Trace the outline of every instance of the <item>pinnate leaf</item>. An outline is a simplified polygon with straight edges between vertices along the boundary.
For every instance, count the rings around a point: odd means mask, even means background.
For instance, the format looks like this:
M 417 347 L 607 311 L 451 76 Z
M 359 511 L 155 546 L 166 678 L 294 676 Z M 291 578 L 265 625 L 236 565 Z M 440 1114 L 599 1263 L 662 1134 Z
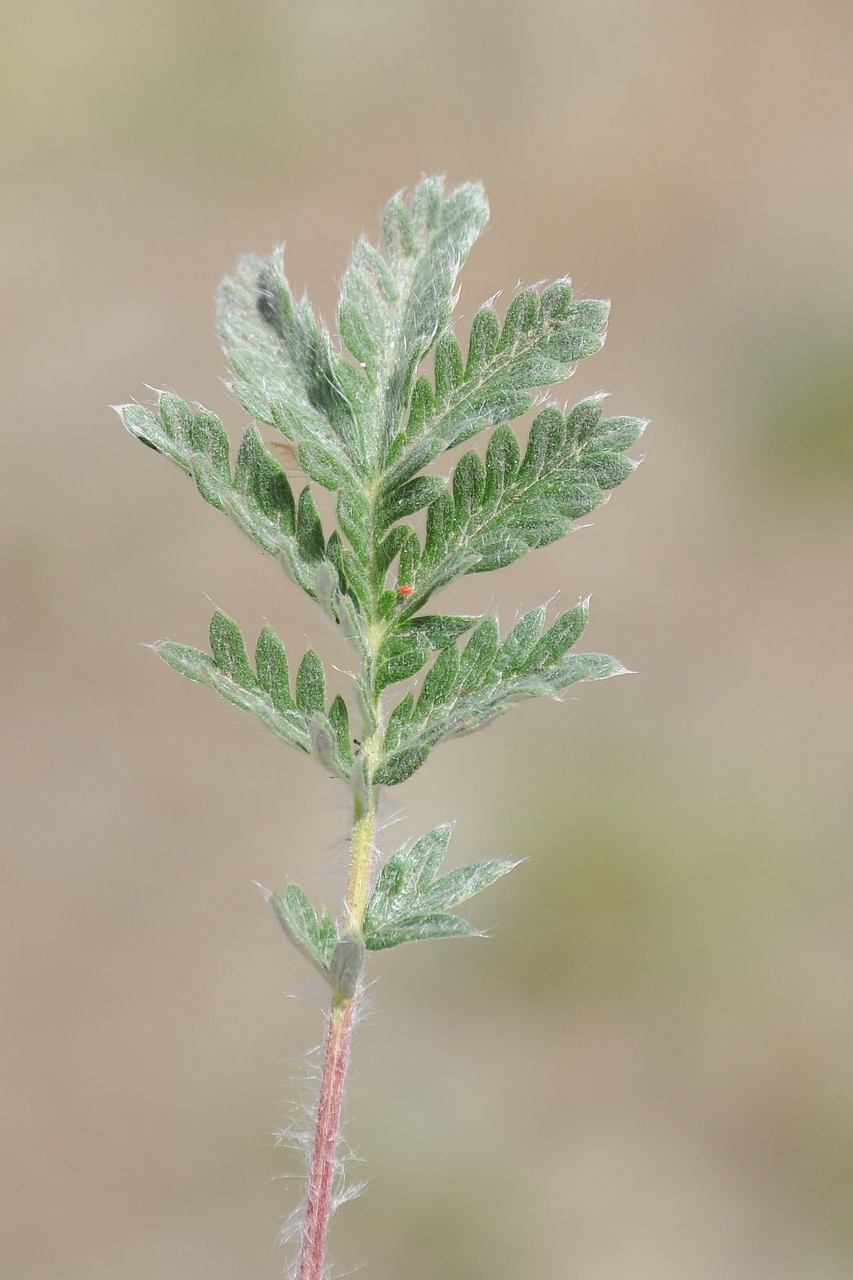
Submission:
M 297 671 L 294 697 L 290 688 L 288 659 L 282 642 L 268 626 L 261 631 L 255 650 L 255 673 L 250 666 L 243 638 L 236 623 L 219 610 L 210 623 L 211 656 L 197 649 L 165 641 L 153 646 L 167 663 L 192 680 L 210 685 L 226 700 L 257 717 L 278 736 L 299 749 L 314 756 L 323 767 L 339 778 L 349 779 L 356 763 L 350 734 L 348 709 L 340 694 L 334 698 L 327 712 L 325 708 L 326 688 L 325 670 L 319 657 L 312 649 L 306 652 Z
M 608 678 L 625 672 L 623 665 L 609 655 L 568 653 L 582 634 L 589 614 L 586 600 L 563 615 L 543 634 L 544 608 L 535 608 L 520 618 L 501 645 L 496 619 L 483 619 L 460 652 L 454 644 L 441 652 L 426 676 L 417 702 L 409 695 L 395 707 L 389 719 L 385 759 L 378 776 L 390 785 L 406 779 L 425 761 L 432 747 L 441 741 L 483 728 L 517 702 L 533 697 L 557 697 L 575 682 Z
M 446 194 L 441 178 L 427 178 L 417 187 L 408 205 L 399 195 L 389 202 L 383 218 L 381 250 L 360 241 L 344 279 L 337 323 L 343 341 L 362 367 L 371 389 L 372 412 L 378 425 L 378 437 L 373 446 L 373 463 L 382 463 L 400 428 L 402 418 L 409 405 L 416 368 L 451 317 L 455 279 L 475 239 L 483 231 L 489 212 L 481 186 L 470 183 Z
M 493 432 L 484 463 L 475 453 L 465 453 L 454 470 L 450 494 L 442 494 L 429 506 L 424 551 L 412 583 L 413 592 L 400 611 L 402 617 L 420 610 L 435 591 L 447 583 L 451 568 L 456 576 L 461 557 L 469 558 L 462 572 L 483 572 L 505 566 L 537 547 L 546 545 L 569 533 L 574 521 L 601 505 L 609 490 L 621 483 L 636 466 L 622 452 L 640 436 L 646 423 L 638 419 L 603 419 L 601 397 L 593 397 L 574 407 L 565 417 L 555 408 L 544 409 L 533 422 L 523 458 L 513 431 L 506 425 Z
M 446 333 L 436 348 L 434 394 L 420 383 L 406 430 L 397 440 L 392 455 L 401 465 L 409 450 L 419 447 L 426 436 L 436 440 L 436 452 L 459 444 L 485 429 L 514 420 L 535 406 L 537 389 L 562 381 L 570 375 L 573 363 L 601 349 L 609 307 L 609 303 L 574 299 L 568 281 L 560 281 L 540 293 L 530 288 L 518 294 L 508 309 L 502 326 L 492 306 L 481 307 L 472 324 L 467 360 L 464 364 L 456 336 Z
M 171 393 L 160 393 L 157 413 L 135 404 L 116 407 L 129 432 L 170 459 L 192 476 L 206 502 L 224 512 L 268 554 L 278 559 L 301 588 L 317 600 L 316 577 L 324 562 L 324 538 L 314 499 L 307 488 L 300 497 L 298 514 L 291 487 L 279 463 L 266 451 L 255 426 L 249 427 L 243 436 L 232 478 L 228 459 L 227 438 L 216 416 L 203 409 L 194 414 L 184 402 Z

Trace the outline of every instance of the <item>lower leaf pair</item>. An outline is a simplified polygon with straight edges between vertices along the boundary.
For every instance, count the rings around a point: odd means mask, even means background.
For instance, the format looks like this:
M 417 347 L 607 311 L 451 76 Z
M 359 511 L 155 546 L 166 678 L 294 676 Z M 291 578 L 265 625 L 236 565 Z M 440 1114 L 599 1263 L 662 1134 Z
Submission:
M 463 866 L 441 876 L 437 875 L 447 851 L 452 829 L 445 824 L 422 836 L 409 850 L 400 850 L 388 859 L 371 894 L 360 930 L 354 927 L 339 937 L 336 921 L 326 910 L 318 917 L 305 892 L 296 884 L 289 885 L 284 895 L 268 895 L 288 940 L 326 979 L 338 994 L 348 999 L 354 992 L 365 950 L 380 951 L 405 943 L 433 938 L 471 935 L 477 931 L 470 921 L 448 910 L 473 897 L 513 869 L 518 864 L 509 860 L 490 859 Z

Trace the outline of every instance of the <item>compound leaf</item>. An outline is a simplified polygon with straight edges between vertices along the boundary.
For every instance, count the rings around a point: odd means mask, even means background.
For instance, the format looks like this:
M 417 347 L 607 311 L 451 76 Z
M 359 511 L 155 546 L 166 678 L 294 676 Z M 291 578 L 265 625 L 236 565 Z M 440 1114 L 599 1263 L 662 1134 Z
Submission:
M 534 288 L 521 291 L 509 306 L 502 326 L 490 304 L 480 310 L 473 321 L 465 367 L 458 343 L 452 334 L 445 335 L 436 347 L 434 397 L 420 390 L 404 435 L 399 437 L 392 455 L 401 466 L 409 450 L 418 447 L 427 436 L 441 443 L 433 457 L 444 448 L 454 447 L 487 428 L 514 420 L 534 407 L 538 389 L 567 379 L 575 362 L 598 351 L 603 344 L 609 303 L 574 299 L 568 281 L 558 281 L 539 294 Z
M 363 927 L 365 946 L 371 950 L 381 950 L 407 942 L 426 938 L 465 935 L 474 932 L 473 926 L 466 920 L 448 913 L 447 908 L 458 905 L 493 883 L 517 864 L 503 860 L 493 859 L 468 865 L 436 878 L 450 840 L 451 828 L 445 825 L 435 829 L 419 839 L 408 851 L 402 850 L 391 856 L 382 870 L 367 905 Z
M 171 393 L 160 393 L 157 414 L 138 404 L 115 407 L 129 432 L 177 464 L 194 479 L 199 491 L 208 503 L 228 515 L 266 553 L 278 559 L 292 578 L 313 598 L 319 599 L 315 581 L 324 564 L 324 539 L 315 504 L 307 488 L 301 496 L 297 515 L 293 495 L 284 471 L 264 447 L 256 428 L 250 426 L 243 437 L 232 478 L 227 455 L 227 438 L 216 416 L 203 409 L 193 415 L 186 403 Z
M 571 531 L 572 523 L 598 506 L 636 465 L 624 455 L 646 426 L 639 418 L 602 418 L 602 396 L 589 397 L 564 413 L 550 405 L 535 417 L 523 450 L 510 424 L 603 344 L 609 303 L 574 297 L 568 280 L 517 292 L 502 319 L 490 303 L 476 311 L 465 350 L 450 327 L 458 273 L 489 215 L 485 194 L 477 183 L 448 190 L 441 178 L 425 178 L 408 198 L 396 195 L 385 208 L 379 247 L 359 241 L 343 280 L 336 322 L 343 349 L 288 283 L 281 249 L 266 258 L 246 257 L 218 293 L 218 331 L 237 378 L 232 390 L 247 412 L 284 435 L 294 468 L 332 495 L 335 528 L 325 531 L 310 483 L 296 497 L 287 476 L 253 424 L 244 432 L 232 470 L 227 432 L 215 414 L 160 392 L 156 412 L 139 404 L 118 407 L 127 430 L 189 473 L 206 502 L 229 515 L 332 618 L 360 660 L 353 679 L 366 751 L 356 753 L 346 702 L 337 696 L 327 709 L 324 665 L 311 649 L 299 665 L 293 691 L 285 648 L 268 627 L 259 636 L 252 668 L 237 624 L 220 612 L 211 620 L 210 654 L 167 641 L 156 647 L 166 661 L 192 679 L 209 684 L 366 796 L 371 786 L 399 784 L 423 764 L 438 741 L 480 728 L 522 698 L 558 695 L 575 681 L 616 675 L 624 668 L 607 655 L 571 653 L 586 624 L 586 604 L 559 617 L 546 632 L 543 608 L 524 614 L 501 643 L 496 619 L 423 613 L 431 596 L 458 577 L 501 567 Z M 448 477 L 431 473 L 436 458 L 489 428 L 487 448 L 460 456 Z M 410 929 L 459 931 L 465 927 L 432 898 Z M 382 691 L 425 670 L 419 693 L 400 697 L 383 727 Z M 417 372 L 428 351 L 435 350 L 431 378 Z
M 378 430 L 372 459 L 381 464 L 397 435 L 410 401 L 415 370 L 450 319 L 456 276 L 488 218 L 488 206 L 481 186 L 470 183 L 446 194 L 441 178 L 426 178 L 418 185 L 408 206 L 399 195 L 390 201 L 384 213 L 381 252 L 362 240 L 357 246 L 343 283 L 337 323 L 342 339 L 363 369 L 371 389 Z
M 255 650 L 256 675 L 251 669 L 242 635 L 232 619 L 219 610 L 212 618 L 210 628 L 211 654 L 166 640 L 153 647 L 167 663 L 193 681 L 208 684 L 228 701 L 260 719 L 275 734 L 299 749 L 313 756 L 335 776 L 348 780 L 356 762 L 349 731 L 349 714 L 343 698 L 337 695 L 325 713 L 326 679 L 322 662 L 314 651 L 308 650 L 300 663 L 296 678 L 295 699 L 291 694 L 287 656 L 281 641 L 268 626 L 261 631 Z
M 366 468 L 365 441 L 350 399 L 341 383 L 341 361 L 334 353 L 328 333 L 318 324 L 306 299 L 296 303 L 283 270 L 283 253 L 279 249 L 265 261 L 251 254 L 240 262 L 234 277 L 224 280 L 218 299 L 218 327 L 220 340 L 239 379 L 233 389 L 238 400 L 252 416 L 277 428 L 296 446 L 314 446 L 340 478 L 355 484 Z M 316 465 L 318 453 L 310 455 Z
M 406 779 L 425 761 L 432 747 L 441 741 L 480 729 L 518 702 L 533 697 L 557 697 L 575 682 L 608 678 L 626 672 L 619 661 L 604 654 L 567 652 L 583 633 L 589 612 L 585 601 L 559 617 L 543 636 L 544 608 L 533 609 L 518 621 L 501 646 L 496 618 L 483 619 L 460 653 L 454 643 L 441 651 L 426 676 L 417 702 L 408 695 L 392 712 L 386 733 L 386 755 L 377 777 L 390 785 Z
M 490 442 L 484 463 L 473 452 L 462 456 L 452 476 L 452 496 L 443 493 L 429 506 L 424 551 L 411 584 L 414 590 L 400 608 L 401 619 L 420 610 L 434 592 L 459 573 L 484 572 L 507 565 L 529 551 L 557 540 L 571 530 L 574 521 L 601 505 L 610 489 L 621 483 L 636 467 L 622 452 L 640 437 L 646 423 L 639 419 L 603 419 L 601 397 L 592 397 L 574 407 L 565 417 L 555 408 L 544 409 L 533 422 L 523 458 L 511 428 L 498 428 Z
M 287 887 L 284 895 L 270 895 L 270 902 L 286 936 L 297 951 L 306 959 L 331 983 L 330 967 L 338 942 L 338 931 L 334 920 L 328 912 L 324 912 L 319 923 L 313 906 L 302 888 L 294 883 Z

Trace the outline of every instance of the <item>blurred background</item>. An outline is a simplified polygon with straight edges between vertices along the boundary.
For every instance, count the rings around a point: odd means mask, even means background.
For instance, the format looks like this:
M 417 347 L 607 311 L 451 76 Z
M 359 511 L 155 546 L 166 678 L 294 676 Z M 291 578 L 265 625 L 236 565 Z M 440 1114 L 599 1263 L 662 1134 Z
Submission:
M 638 676 L 583 688 L 569 703 L 523 706 L 482 735 L 445 746 L 387 802 L 386 850 L 442 821 L 455 820 L 454 861 L 497 855 L 530 859 L 473 910 L 491 940 L 437 943 L 377 957 L 349 1098 L 349 1137 L 371 1182 L 333 1228 L 337 1275 L 366 1263 L 375 1280 L 841 1280 L 853 1271 L 853 886 L 850 839 L 853 419 L 851 186 L 853 9 L 841 0 L 526 0 L 362 0 L 38 0 L 5 2 L 1 63 L 3 463 L 0 473 L 2 944 L 0 1280 L 261 1280 L 282 1270 L 277 1228 L 298 1197 L 296 1158 L 272 1139 L 311 1089 L 308 1051 L 322 1036 L 322 993 L 281 939 L 252 879 L 278 889 L 298 877 L 318 902 L 339 903 L 348 809 L 336 785 L 237 712 L 159 664 L 142 643 L 165 637 L 203 646 L 213 601 L 254 637 L 266 616 L 294 651 L 336 643 L 276 570 L 167 464 L 129 439 L 107 407 L 167 386 L 218 411 L 236 436 L 245 420 L 222 386 L 211 296 L 241 254 L 286 240 L 289 277 L 331 321 L 349 249 L 394 191 L 433 171 L 486 182 L 493 221 L 464 270 L 460 327 L 493 292 L 569 272 L 580 292 L 614 299 L 608 344 L 560 393 L 613 392 L 612 411 L 652 417 L 642 469 L 572 538 L 446 593 L 447 606 L 499 607 L 504 622 L 559 590 L 566 605 L 593 591 L 590 647 L 616 653 Z

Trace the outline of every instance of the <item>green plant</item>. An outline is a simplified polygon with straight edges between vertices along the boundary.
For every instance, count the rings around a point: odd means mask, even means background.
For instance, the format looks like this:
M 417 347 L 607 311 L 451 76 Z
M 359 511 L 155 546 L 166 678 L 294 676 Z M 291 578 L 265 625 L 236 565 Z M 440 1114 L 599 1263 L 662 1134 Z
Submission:
M 233 391 L 246 413 L 284 435 L 309 481 L 332 493 L 338 528 L 326 533 L 309 483 L 297 498 L 254 424 L 246 429 L 232 470 L 228 437 L 217 416 L 163 392 L 155 412 L 134 403 L 117 409 L 128 431 L 190 473 L 205 500 L 231 517 L 337 625 L 354 652 L 353 707 L 338 695 L 328 704 L 324 663 L 312 649 L 301 658 L 292 689 L 285 647 L 268 626 L 258 636 L 253 669 L 238 625 L 221 611 L 211 619 L 210 653 L 167 641 L 154 646 L 170 665 L 246 710 L 348 787 L 354 804 L 349 875 L 342 915 L 318 914 L 297 884 L 269 898 L 288 939 L 330 985 L 331 1003 L 301 1239 L 298 1280 L 320 1280 L 323 1270 L 351 1033 L 366 952 L 423 939 L 472 934 L 474 926 L 451 910 L 511 870 L 514 863 L 492 858 L 439 875 L 451 830 L 442 825 L 388 859 L 377 876 L 376 819 L 379 789 L 406 781 L 441 741 L 479 729 L 523 698 L 558 695 L 576 682 L 618 675 L 625 669 L 610 656 L 572 651 L 587 625 L 586 601 L 546 623 L 546 608 L 531 609 L 501 640 L 497 618 L 424 613 L 432 598 L 453 579 L 502 567 L 564 535 L 634 469 L 624 452 L 643 432 L 642 419 L 602 417 L 602 397 L 587 398 L 564 413 L 551 402 L 534 417 L 523 453 L 510 423 L 536 407 L 548 386 L 567 379 L 575 362 L 599 350 L 609 304 L 574 297 L 567 280 L 516 293 L 503 319 L 487 304 L 473 318 L 466 356 L 449 326 L 457 274 L 488 218 L 482 187 L 468 184 L 446 194 L 440 178 L 422 180 L 408 204 L 396 196 L 384 211 L 381 251 L 361 240 L 344 277 L 336 324 L 347 356 L 317 322 L 307 301 L 295 302 L 283 272 L 282 254 L 244 260 L 219 295 L 219 336 L 237 376 Z M 423 472 L 435 459 L 489 430 L 486 453 L 464 452 L 449 477 Z M 417 693 L 393 691 L 429 666 Z M 417 371 L 434 348 L 432 378 Z

